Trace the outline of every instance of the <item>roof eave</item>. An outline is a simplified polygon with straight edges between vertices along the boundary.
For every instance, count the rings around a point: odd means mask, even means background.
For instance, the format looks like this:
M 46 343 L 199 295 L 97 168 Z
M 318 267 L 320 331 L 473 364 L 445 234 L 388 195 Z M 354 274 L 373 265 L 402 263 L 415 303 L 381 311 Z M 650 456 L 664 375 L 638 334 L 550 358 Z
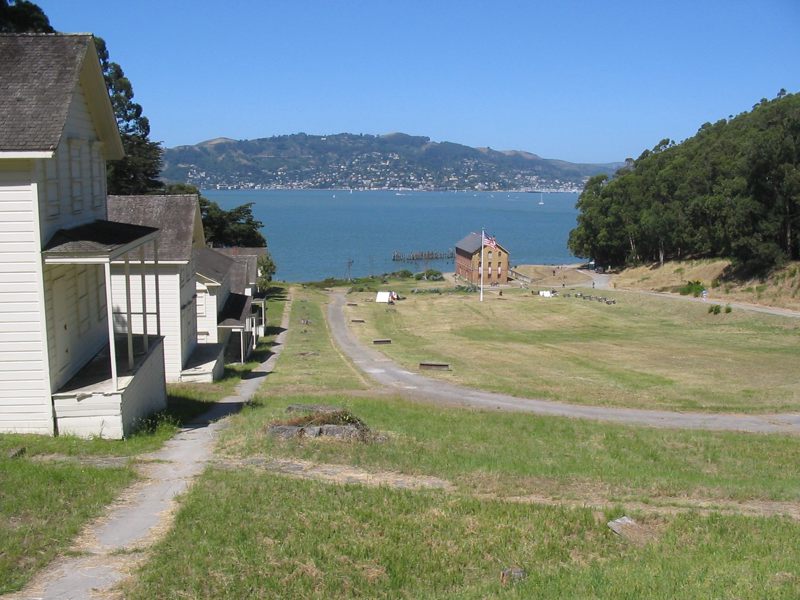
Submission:
M 102 142 L 106 160 L 120 160 L 125 154 L 115 116 L 108 93 L 95 46 L 93 42 L 88 45 L 81 67 L 79 80 L 88 104 L 99 137 Z

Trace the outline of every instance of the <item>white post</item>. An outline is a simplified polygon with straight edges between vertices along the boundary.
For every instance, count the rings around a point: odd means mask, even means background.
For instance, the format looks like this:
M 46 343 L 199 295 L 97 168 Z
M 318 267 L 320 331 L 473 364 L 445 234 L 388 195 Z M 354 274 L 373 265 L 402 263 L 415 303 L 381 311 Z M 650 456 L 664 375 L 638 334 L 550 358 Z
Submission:
M 157 334 L 160 338 L 161 334 L 161 325 L 160 302 L 160 290 L 159 286 L 160 274 L 158 260 L 158 243 L 156 239 L 153 240 L 154 260 L 154 270 L 155 286 L 156 308 Z
M 482 228 L 481 233 L 481 241 L 480 239 L 481 247 L 481 254 L 479 266 L 480 286 L 480 301 L 483 302 L 484 269 L 484 238 L 485 234 L 484 232 L 484 228 Z
M 143 344 L 145 353 L 147 352 L 149 347 L 148 332 L 148 325 L 147 321 L 148 317 L 147 312 L 146 287 L 146 270 L 144 248 L 143 244 L 140 248 L 141 285 L 142 307 L 143 331 Z
M 124 269 L 125 273 L 126 297 L 127 336 L 128 366 L 129 370 L 132 372 L 134 365 L 132 327 L 131 318 L 132 320 L 130 283 L 130 266 L 128 254 L 126 252 L 125 259 L 125 265 Z
M 240 364 L 244 364 L 244 329 L 243 327 L 240 331 Z
M 106 293 L 107 310 L 110 360 L 112 381 L 114 391 L 118 391 L 118 381 L 116 359 L 115 332 L 113 316 L 113 307 L 111 283 L 112 281 L 111 275 L 110 262 L 104 263 L 104 269 Z

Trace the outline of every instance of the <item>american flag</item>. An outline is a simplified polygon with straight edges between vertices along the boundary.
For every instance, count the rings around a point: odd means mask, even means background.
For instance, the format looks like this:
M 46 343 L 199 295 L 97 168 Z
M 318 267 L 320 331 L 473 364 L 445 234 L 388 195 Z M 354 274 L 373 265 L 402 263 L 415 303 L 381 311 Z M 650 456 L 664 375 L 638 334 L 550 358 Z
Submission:
M 483 236 L 483 245 L 495 249 L 497 248 L 497 243 L 494 237 L 487 235 L 484 231 Z

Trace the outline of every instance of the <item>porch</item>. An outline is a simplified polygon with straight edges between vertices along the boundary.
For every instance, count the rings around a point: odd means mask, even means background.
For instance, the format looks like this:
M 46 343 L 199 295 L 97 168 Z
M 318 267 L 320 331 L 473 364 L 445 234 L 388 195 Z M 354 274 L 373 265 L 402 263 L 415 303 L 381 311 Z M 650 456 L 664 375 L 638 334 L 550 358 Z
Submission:
M 111 346 L 107 345 L 99 352 L 59 390 L 52 395 L 57 433 L 86 437 L 98 436 L 103 438 L 121 439 L 134 431 L 138 422 L 149 414 L 166 408 L 166 390 L 163 375 L 163 338 L 150 335 L 146 345 L 143 335 L 134 335 L 131 340 L 133 349 L 133 363 L 127 354 L 115 357 L 116 382 L 112 372 L 110 357 Z M 116 345 L 124 346 L 128 340 L 126 336 L 117 336 Z
M 214 381 L 222 377 L 224 370 L 224 358 L 225 348 L 224 344 L 200 343 L 195 348 L 181 373 L 180 381 L 183 383 L 206 383 Z

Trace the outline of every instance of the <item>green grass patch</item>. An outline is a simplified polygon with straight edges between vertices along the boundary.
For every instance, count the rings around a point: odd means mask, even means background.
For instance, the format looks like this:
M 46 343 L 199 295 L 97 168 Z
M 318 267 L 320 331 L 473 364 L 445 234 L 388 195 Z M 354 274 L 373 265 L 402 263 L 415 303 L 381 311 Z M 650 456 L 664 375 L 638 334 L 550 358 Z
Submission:
M 315 289 L 294 287 L 293 300 L 290 318 L 290 324 L 285 347 L 275 368 L 268 378 L 270 394 L 281 393 L 306 393 L 324 389 L 330 390 L 361 389 L 365 387 L 363 378 L 343 356 L 331 341 L 324 313 L 328 297 Z
M 800 532 L 799 524 L 778 519 L 684 516 L 665 522 L 640 519 L 658 535 L 644 548 L 625 543 L 605 528 L 606 514 L 597 520 L 590 510 L 513 504 L 431 493 L 321 484 L 265 474 L 209 470 L 193 488 L 171 532 L 125 594 L 131 599 L 159 597 L 270 598 L 484 598 L 488 597 L 545 598 L 795 598 L 800 590 L 798 570 L 800 547 L 795 542 Z M 513 565 L 526 569 L 528 578 L 507 588 L 500 583 L 500 570 Z
M 0 456 L 0 561 L 0 594 L 19 590 L 35 572 L 68 548 L 72 540 L 86 522 L 100 514 L 103 509 L 121 490 L 136 478 L 131 468 L 98 468 L 66 463 L 34 463 L 27 455 L 14 459 L 7 459 L 4 447 Z M 61 444 L 61 449 L 68 447 L 75 451 L 76 444 L 70 439 L 68 444 Z M 8 446 L 9 439 L 4 436 L 0 440 L 1 446 Z M 42 447 L 37 440 L 30 444 L 26 439 L 26 445 Z
M 391 398 L 332 396 L 294 396 L 259 402 L 233 418 L 232 426 L 223 433 L 222 447 L 228 456 L 273 456 L 301 458 L 317 462 L 347 464 L 374 470 L 389 470 L 415 475 L 429 475 L 447 479 L 463 492 L 512 496 L 547 492 L 555 497 L 578 498 L 595 495 L 609 502 L 650 501 L 659 498 L 699 497 L 709 499 L 740 500 L 755 499 L 800 501 L 800 478 L 794 466 L 800 461 L 800 437 L 716 432 L 666 430 L 603 424 L 590 421 L 512 413 L 443 408 Z M 384 443 L 349 444 L 278 440 L 264 433 L 269 422 L 287 419 L 286 405 L 295 403 L 322 403 L 342 407 L 366 423 L 369 429 L 389 436 Z

